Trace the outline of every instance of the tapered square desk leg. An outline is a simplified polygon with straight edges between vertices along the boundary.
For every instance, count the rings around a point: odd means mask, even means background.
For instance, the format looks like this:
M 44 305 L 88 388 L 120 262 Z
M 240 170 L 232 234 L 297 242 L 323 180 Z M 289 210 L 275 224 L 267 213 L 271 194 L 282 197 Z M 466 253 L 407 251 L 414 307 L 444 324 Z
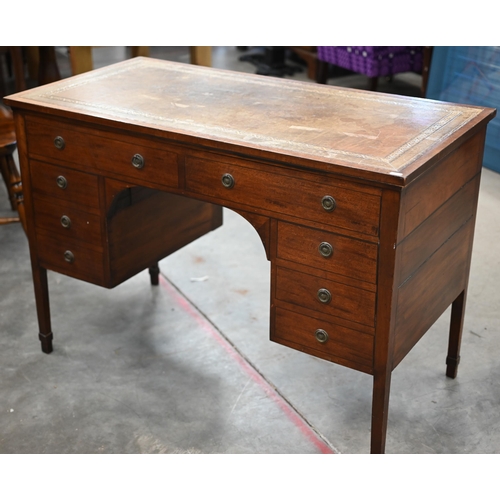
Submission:
M 446 375 L 451 378 L 456 378 L 460 359 L 460 349 L 466 301 L 466 289 L 454 300 L 452 304 L 448 351 L 446 362 L 447 366 Z
M 387 428 L 390 390 L 391 380 L 391 370 L 389 369 L 381 373 L 375 373 L 374 377 L 373 386 L 372 415 L 371 438 L 371 443 L 370 454 L 381 454 L 385 453 L 385 448 Z
M 42 351 L 47 354 L 52 352 L 53 348 L 52 344 L 53 334 L 51 328 L 50 308 L 47 275 L 47 269 L 37 266 L 33 266 L 33 277 L 37 314 L 39 329 L 39 338 L 41 342 Z

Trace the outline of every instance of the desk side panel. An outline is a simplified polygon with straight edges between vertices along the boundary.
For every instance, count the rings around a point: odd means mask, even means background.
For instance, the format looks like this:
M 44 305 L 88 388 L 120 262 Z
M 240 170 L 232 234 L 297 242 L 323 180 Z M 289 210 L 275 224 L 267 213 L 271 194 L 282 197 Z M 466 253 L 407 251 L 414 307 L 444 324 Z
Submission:
M 397 285 L 401 286 L 406 280 L 410 279 L 429 258 L 470 219 L 474 216 L 480 181 L 480 174 L 478 174 L 460 189 L 399 244 L 398 249 L 398 264 Z
M 398 291 L 396 329 L 394 351 L 394 368 L 398 364 L 465 288 L 467 281 L 470 258 L 470 243 L 473 236 L 474 226 L 474 220 L 470 218 L 467 223 L 448 240 L 440 248 L 411 278 L 404 282 Z
M 486 128 L 483 128 L 480 132 L 468 140 L 436 165 L 419 177 L 406 188 L 403 193 L 403 203 L 400 215 L 398 243 L 402 241 L 477 174 L 481 170 Z
M 465 143 L 403 191 L 403 209 L 400 221 L 400 240 L 397 247 L 396 280 L 398 284 L 394 352 L 394 368 L 399 363 L 432 325 L 467 286 L 470 263 L 479 189 L 481 165 L 485 134 L 483 130 Z

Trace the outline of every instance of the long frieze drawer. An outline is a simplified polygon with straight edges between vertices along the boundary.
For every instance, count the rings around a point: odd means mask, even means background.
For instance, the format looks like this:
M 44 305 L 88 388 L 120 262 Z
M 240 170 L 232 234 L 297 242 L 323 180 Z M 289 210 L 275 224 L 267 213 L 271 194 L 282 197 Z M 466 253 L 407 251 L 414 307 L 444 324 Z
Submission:
M 42 229 L 51 231 L 63 237 L 68 237 L 78 239 L 84 241 L 101 241 L 101 221 L 98 215 L 78 210 L 78 207 L 71 203 L 60 200 L 55 200 L 45 196 L 39 195 L 35 195 L 33 199 L 35 216 L 35 222 L 37 229 Z
M 333 180 L 328 184 L 311 182 L 273 172 L 255 169 L 188 156 L 185 161 L 186 173 L 186 187 L 188 191 L 234 202 L 239 205 L 251 206 L 270 211 L 333 226 L 340 227 L 371 235 L 378 235 L 380 207 L 380 196 L 339 186 Z
M 374 326 L 375 310 L 375 293 L 333 281 L 284 268 L 276 267 L 276 298 L 285 302 L 355 322 L 370 326 Z
M 325 359 L 370 373 L 372 369 L 373 360 L 374 336 L 321 320 L 276 307 L 274 329 L 271 333 L 271 340 Z
M 42 162 L 32 160 L 30 163 L 31 178 L 32 188 L 33 192 L 47 197 L 66 201 L 86 210 L 95 213 L 99 213 L 99 189 L 97 176 L 58 166 Z
M 37 230 L 37 250 L 41 265 L 46 268 L 63 274 L 95 284 L 104 286 L 104 267 L 103 250 L 97 247 L 87 245 L 80 241 L 67 237 L 62 237 L 47 231 Z
M 82 168 L 92 169 L 98 173 L 102 171 L 111 172 L 139 180 L 154 180 L 155 184 L 161 184 L 173 187 L 178 187 L 178 162 L 176 153 L 155 148 L 147 141 L 134 138 L 127 142 L 120 140 L 111 133 L 100 133 L 94 130 L 55 121 L 38 120 L 32 117 L 27 119 L 27 130 L 29 154 L 47 157 L 56 160 L 81 165 Z
M 371 283 L 376 283 L 378 244 L 371 243 L 305 227 L 286 223 L 279 221 L 278 226 L 278 236 L 277 257 L 283 259 Z

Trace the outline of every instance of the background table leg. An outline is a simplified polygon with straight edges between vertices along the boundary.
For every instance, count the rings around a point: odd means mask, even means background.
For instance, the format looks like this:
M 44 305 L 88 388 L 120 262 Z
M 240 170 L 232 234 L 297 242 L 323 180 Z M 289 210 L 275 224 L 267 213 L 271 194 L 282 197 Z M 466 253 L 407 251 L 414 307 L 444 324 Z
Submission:
M 210 67 L 212 65 L 212 61 L 211 46 L 191 46 L 190 49 L 191 64 L 206 66 Z
M 140 56 L 145 57 L 149 57 L 150 53 L 149 47 L 147 46 L 132 46 L 131 49 L 131 57 L 136 57 Z
M 69 49 L 72 72 L 73 75 L 76 75 L 93 70 L 92 46 L 70 46 Z

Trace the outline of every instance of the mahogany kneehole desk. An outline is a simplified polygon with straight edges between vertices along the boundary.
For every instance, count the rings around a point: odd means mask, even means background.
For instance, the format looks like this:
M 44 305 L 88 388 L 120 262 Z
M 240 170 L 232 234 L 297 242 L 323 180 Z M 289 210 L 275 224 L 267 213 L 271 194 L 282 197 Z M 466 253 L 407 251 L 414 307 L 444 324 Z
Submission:
M 142 58 L 134 59 L 11 96 L 5 102 L 14 109 L 26 208 L 31 259 L 42 350 L 49 353 L 52 348 L 47 269 L 110 288 L 149 267 L 153 284 L 157 280 L 159 260 L 222 224 L 222 205 L 236 211 L 248 220 L 259 233 L 271 263 L 270 340 L 374 376 L 371 452 L 384 453 L 391 372 L 451 303 L 452 310 L 446 375 L 456 377 L 472 247 L 481 168 L 487 122 L 495 116 L 495 110 L 271 78 Z

